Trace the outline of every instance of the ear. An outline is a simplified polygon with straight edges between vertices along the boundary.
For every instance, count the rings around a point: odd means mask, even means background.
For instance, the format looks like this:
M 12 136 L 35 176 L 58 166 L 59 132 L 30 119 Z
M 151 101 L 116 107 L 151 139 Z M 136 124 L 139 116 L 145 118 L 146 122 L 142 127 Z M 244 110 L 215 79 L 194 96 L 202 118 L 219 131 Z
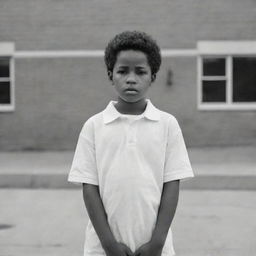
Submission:
M 110 80 L 111 82 L 113 78 L 113 74 L 112 71 L 108 71 L 107 73 Z
M 151 77 L 151 81 L 154 82 L 156 78 L 156 74 L 152 74 Z

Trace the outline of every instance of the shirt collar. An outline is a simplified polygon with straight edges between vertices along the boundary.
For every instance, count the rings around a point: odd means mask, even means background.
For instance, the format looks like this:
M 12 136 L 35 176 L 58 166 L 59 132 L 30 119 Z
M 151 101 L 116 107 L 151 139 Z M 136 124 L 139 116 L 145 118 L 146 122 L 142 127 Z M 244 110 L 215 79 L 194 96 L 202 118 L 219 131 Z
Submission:
M 109 123 L 115 120 L 122 115 L 115 107 L 114 104 L 118 102 L 116 101 L 111 100 L 103 112 L 103 119 L 105 124 Z M 160 114 L 158 109 L 151 103 L 150 99 L 146 99 L 147 103 L 145 111 L 142 113 L 142 117 L 145 117 L 153 121 L 159 121 L 160 119 Z

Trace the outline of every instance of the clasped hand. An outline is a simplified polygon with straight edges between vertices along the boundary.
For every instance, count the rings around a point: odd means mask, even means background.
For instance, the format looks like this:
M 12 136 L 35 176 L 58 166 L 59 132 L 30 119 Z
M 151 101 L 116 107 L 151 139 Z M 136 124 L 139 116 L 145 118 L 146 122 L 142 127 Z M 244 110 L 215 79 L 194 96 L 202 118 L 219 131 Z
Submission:
M 161 256 L 163 247 L 155 244 L 151 242 L 147 242 L 149 243 L 144 244 L 137 249 L 134 254 L 134 256 Z
M 113 244 L 104 250 L 106 251 L 107 256 L 161 256 L 162 252 L 162 246 L 159 246 L 151 242 L 146 243 L 141 246 L 133 253 L 130 248 L 126 245 L 125 244 L 116 242 L 117 243 Z

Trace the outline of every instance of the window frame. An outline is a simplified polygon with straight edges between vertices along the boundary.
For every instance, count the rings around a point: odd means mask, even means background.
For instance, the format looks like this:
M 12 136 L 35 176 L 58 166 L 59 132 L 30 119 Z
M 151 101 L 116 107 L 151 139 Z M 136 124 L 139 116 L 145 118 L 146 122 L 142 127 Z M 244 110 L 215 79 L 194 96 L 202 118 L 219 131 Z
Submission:
M 256 57 L 256 41 L 202 41 L 198 43 L 198 50 L 197 65 L 198 75 L 197 88 L 197 106 L 199 110 L 256 110 L 256 101 L 252 102 L 232 102 L 233 86 L 233 57 Z M 215 81 L 221 78 L 225 78 L 226 82 L 226 102 L 203 102 L 203 97 L 202 93 L 203 87 L 203 81 L 212 79 Z M 225 76 L 207 76 L 207 79 L 203 74 L 203 62 L 204 58 L 225 58 L 226 64 L 226 72 Z M 216 78 L 216 80 L 213 79 Z
M 9 60 L 9 77 L 3 78 L 0 77 L 0 81 L 6 81 L 10 82 L 10 103 L 4 103 L 6 104 L 0 103 L 0 112 L 11 112 L 15 110 L 15 70 L 14 51 L 14 43 L 10 42 L 0 42 L 0 58 L 8 58 Z

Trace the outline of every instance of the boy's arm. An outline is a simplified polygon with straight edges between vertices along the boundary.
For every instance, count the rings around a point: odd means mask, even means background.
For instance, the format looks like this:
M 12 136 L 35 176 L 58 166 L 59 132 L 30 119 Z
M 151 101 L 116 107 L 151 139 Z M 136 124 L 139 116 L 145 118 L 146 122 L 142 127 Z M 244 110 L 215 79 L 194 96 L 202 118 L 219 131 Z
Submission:
M 110 229 L 109 225 L 107 221 L 107 216 L 101 199 L 99 193 L 99 189 L 97 185 L 95 185 L 83 183 L 83 195 L 84 201 L 88 214 L 98 236 L 102 244 L 102 246 L 115 242 L 115 239 Z
M 107 255 L 115 256 L 116 255 L 120 256 L 127 255 L 132 255 L 131 250 L 125 245 L 117 242 L 114 237 L 111 230 L 107 220 L 107 215 L 99 193 L 99 186 L 90 184 L 83 183 L 83 196 L 85 205 L 89 216 L 95 230 L 98 236 L 103 248 Z
M 178 180 L 168 182 L 164 183 L 163 188 L 158 214 L 155 228 L 152 235 L 151 241 L 154 243 L 159 244 L 163 246 L 165 242 L 168 232 L 169 228 L 171 224 L 176 211 L 178 201 L 179 193 L 179 185 L 180 181 Z
M 160 256 L 168 233 L 168 231 L 174 217 L 178 201 L 179 193 L 179 185 L 180 181 L 178 180 L 168 182 L 164 183 L 163 188 L 158 214 L 155 227 L 153 231 L 152 236 L 150 242 L 143 245 L 135 252 L 135 255 L 142 255 L 140 256 L 149 255 L 153 253 Z

